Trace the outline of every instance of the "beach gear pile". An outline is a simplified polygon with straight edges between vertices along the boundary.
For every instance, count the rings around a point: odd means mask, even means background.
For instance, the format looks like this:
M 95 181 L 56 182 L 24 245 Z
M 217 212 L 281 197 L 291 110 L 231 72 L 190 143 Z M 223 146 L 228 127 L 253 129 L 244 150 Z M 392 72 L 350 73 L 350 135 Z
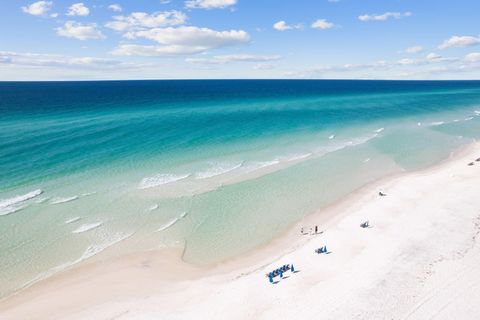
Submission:
M 283 273 L 284 273 L 290 270 L 291 272 L 295 272 L 295 270 L 293 264 L 292 265 L 286 264 L 288 265 L 283 265 L 283 266 L 265 275 L 269 278 L 270 283 L 273 283 L 276 276 L 280 276 L 280 278 L 283 278 Z
M 314 251 L 318 254 L 324 253 L 328 253 L 328 250 L 326 246 L 324 246 L 322 247 L 317 249 Z
M 366 221 L 364 222 L 359 226 L 363 228 L 367 228 L 371 225 L 369 225 L 369 221 Z

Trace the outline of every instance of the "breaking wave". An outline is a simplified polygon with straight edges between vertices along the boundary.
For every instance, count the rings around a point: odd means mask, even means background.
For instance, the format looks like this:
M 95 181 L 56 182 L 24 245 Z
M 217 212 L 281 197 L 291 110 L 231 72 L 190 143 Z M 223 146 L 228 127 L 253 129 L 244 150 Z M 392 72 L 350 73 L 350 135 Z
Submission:
M 247 171 L 251 172 L 252 171 L 258 170 L 263 168 L 272 166 L 276 165 L 280 163 L 280 160 L 276 159 L 269 161 L 261 161 L 253 162 L 246 166 Z
M 199 172 L 195 175 L 195 179 L 202 179 L 209 178 L 223 174 L 227 173 L 236 169 L 242 166 L 242 163 L 233 164 L 229 164 L 221 163 L 211 167 L 210 169 L 200 172 Z
M 102 225 L 104 223 L 102 222 L 95 222 L 97 223 L 84 224 L 79 227 L 73 231 L 71 232 L 74 233 L 81 233 L 89 231 L 98 227 Z
M 78 217 L 75 217 L 71 218 L 65 221 L 65 224 L 69 224 L 80 220 L 82 218 Z
M 154 204 L 148 208 L 147 211 L 153 211 L 159 208 L 159 205 L 158 204 Z
M 167 229 L 171 227 L 186 216 L 187 214 L 187 212 L 183 212 L 180 216 L 174 218 L 166 223 L 160 227 L 157 231 L 162 231 Z
M 29 287 L 37 282 L 47 278 L 57 273 L 65 270 L 83 261 L 92 257 L 97 254 L 118 243 L 132 236 L 134 232 L 126 234 L 122 233 L 118 233 L 109 239 L 103 242 L 104 243 L 90 245 L 79 258 L 73 261 L 67 262 L 52 268 L 40 274 L 22 286 L 21 289 L 24 289 Z
M 174 175 L 176 174 L 158 174 L 156 175 L 151 177 L 147 177 L 142 179 L 138 186 L 138 189 L 145 189 L 154 187 L 167 184 L 172 182 L 176 182 L 177 181 L 182 180 L 190 176 L 190 174 Z
M 287 161 L 294 161 L 308 158 L 309 157 L 313 154 L 311 153 L 308 153 L 304 154 L 296 154 L 291 156 L 287 158 Z
M 0 216 L 3 215 L 7 215 L 15 212 L 21 210 L 27 206 L 22 206 L 21 204 L 26 201 L 34 198 L 38 196 L 43 193 L 43 191 L 39 189 L 38 189 L 23 195 L 17 196 L 0 201 Z
M 59 198 L 55 198 L 50 201 L 50 204 L 60 204 L 73 201 L 78 199 L 78 196 L 71 196 L 73 197 Z

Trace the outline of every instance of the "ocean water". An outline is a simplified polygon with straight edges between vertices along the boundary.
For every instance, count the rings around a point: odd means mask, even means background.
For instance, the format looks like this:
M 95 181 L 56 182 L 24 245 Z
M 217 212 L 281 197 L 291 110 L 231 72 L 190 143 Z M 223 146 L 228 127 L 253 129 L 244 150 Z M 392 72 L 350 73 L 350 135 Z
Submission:
M 390 174 L 424 168 L 447 158 L 451 152 L 480 137 L 480 81 L 434 81 L 253 80 L 203 81 L 13 82 L 0 82 L 0 298 L 88 259 L 104 259 L 115 255 L 174 246 L 185 247 L 183 260 L 196 264 L 213 264 L 249 251 L 266 243 L 303 217 L 328 205 L 367 183 Z

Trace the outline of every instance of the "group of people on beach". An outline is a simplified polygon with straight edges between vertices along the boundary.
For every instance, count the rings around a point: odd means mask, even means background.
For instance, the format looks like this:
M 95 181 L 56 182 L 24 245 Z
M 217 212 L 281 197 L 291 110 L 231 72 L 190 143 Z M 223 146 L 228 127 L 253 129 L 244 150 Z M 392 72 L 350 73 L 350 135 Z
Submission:
M 324 247 L 321 247 L 315 250 L 315 253 L 320 254 L 324 253 L 326 254 L 330 253 L 329 252 L 326 246 L 322 246 Z
M 274 283 L 274 277 L 279 276 L 283 279 L 283 273 L 289 270 L 290 270 L 295 273 L 295 270 L 293 264 L 291 265 L 287 264 L 273 271 L 266 274 L 266 275 L 269 279 L 270 283 Z M 315 253 L 320 254 L 324 253 L 325 254 L 331 253 L 328 250 L 326 245 L 323 246 L 317 249 L 315 249 Z M 369 222 L 368 220 L 359 225 L 363 228 L 369 228 L 370 226 Z M 318 232 L 318 226 L 315 226 L 314 230 L 316 235 Z M 301 234 L 307 234 L 309 233 L 304 233 L 304 229 L 302 226 L 301 230 Z
M 270 283 L 274 283 L 274 282 L 273 278 L 279 275 L 281 279 L 282 277 L 283 279 L 283 273 L 289 270 L 293 271 L 294 273 L 294 269 L 293 265 L 289 265 L 287 264 L 265 275 L 269 278 Z M 305 235 L 312 234 L 320 234 L 324 232 L 322 231 L 319 232 L 319 228 L 316 224 L 313 228 L 311 226 L 309 229 L 310 232 L 305 232 L 305 228 L 303 226 L 301 229 L 301 234 Z M 315 250 L 315 253 L 320 254 L 324 253 L 326 254 L 330 253 L 328 250 L 326 245 L 323 246 Z M 360 224 L 361 229 L 362 228 L 370 228 L 370 222 L 367 220 Z M 381 191 L 380 191 L 379 196 L 383 197 L 387 195 Z M 479 157 L 476 161 L 480 162 L 480 158 Z
M 365 228 L 369 228 L 370 227 L 369 222 L 368 220 L 366 221 L 361 224 L 360 223 L 360 227 Z
M 472 162 L 468 163 L 469 166 L 473 166 L 474 164 L 473 160 Z M 480 158 L 478 158 L 474 161 L 476 162 L 480 162 Z
M 273 283 L 274 281 L 274 277 L 279 276 L 281 277 L 279 278 L 283 278 L 283 273 L 287 272 L 289 269 L 292 273 L 296 271 L 295 270 L 293 265 L 287 264 L 279 268 L 274 270 L 274 271 L 268 273 L 267 276 L 269 279 L 270 283 Z
M 311 227 L 309 228 L 309 232 L 306 232 L 304 227 L 301 228 L 301 234 L 305 235 L 312 234 L 319 234 L 323 233 L 323 231 L 319 231 L 319 227 L 316 225 L 315 227 Z

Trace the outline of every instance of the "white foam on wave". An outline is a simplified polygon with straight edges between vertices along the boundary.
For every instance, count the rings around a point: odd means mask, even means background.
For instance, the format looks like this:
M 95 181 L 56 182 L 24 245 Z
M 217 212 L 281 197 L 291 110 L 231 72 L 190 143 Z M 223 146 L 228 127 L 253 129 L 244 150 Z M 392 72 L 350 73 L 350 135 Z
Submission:
M 12 206 L 21 203 L 30 199 L 34 198 L 43 193 L 43 191 L 39 189 L 37 189 L 26 194 L 18 196 L 0 201 L 0 208 L 3 208 Z
M 96 228 L 102 225 L 104 223 L 102 222 L 98 222 L 94 223 L 84 224 L 79 227 L 73 231 L 71 232 L 75 234 L 86 232 Z
M 463 120 L 467 121 L 471 120 L 474 118 L 472 117 L 468 117 Z
M 314 150 L 315 155 L 324 155 L 333 152 L 341 150 L 345 148 L 363 144 L 374 138 L 378 136 L 377 132 L 376 134 L 371 134 L 366 136 L 362 136 L 351 139 L 353 140 L 345 141 L 340 141 L 337 143 L 332 145 L 324 146 L 318 148 Z
M 330 140 L 335 138 L 335 135 L 333 134 L 329 136 L 329 138 Z
M 52 268 L 40 274 L 28 282 L 22 285 L 21 289 L 25 289 L 29 287 L 37 282 L 45 279 L 57 273 L 65 270 L 68 268 L 94 256 L 95 255 L 120 242 L 132 236 L 135 233 L 118 233 L 114 235 L 110 238 L 102 243 L 90 245 L 78 259 L 71 261 L 66 262 L 62 264 Z
M 45 202 L 50 199 L 48 198 L 50 197 L 41 197 L 34 201 L 35 203 L 40 204 Z
M 50 204 L 60 204 L 70 202 L 78 199 L 80 197 L 76 196 L 71 196 L 73 197 L 59 198 L 55 198 L 50 201 Z
M 453 122 L 459 122 L 461 120 L 457 119 L 454 119 Z
M 422 124 L 423 123 L 419 122 L 418 121 L 417 126 L 421 126 Z
M 363 136 L 357 137 L 348 142 L 348 146 L 353 146 L 360 145 L 367 142 L 372 139 L 377 137 L 379 135 L 377 134 L 372 134 L 374 135 Z M 341 149 L 346 146 L 341 146 L 340 149 Z
M 85 251 L 78 261 L 77 263 L 89 258 L 95 255 L 116 244 L 130 237 L 135 233 L 133 232 L 125 234 L 126 233 L 118 233 L 113 236 L 109 239 L 103 243 L 90 245 Z
M 3 200 L 0 201 L 0 216 L 3 215 L 7 215 L 13 213 L 22 209 L 26 207 L 21 205 L 21 204 L 26 201 L 34 198 L 38 196 L 43 193 L 43 191 L 39 189 L 38 189 L 23 195 L 17 196 Z
M 82 218 L 80 217 L 75 217 L 71 218 L 65 221 L 65 224 L 69 224 L 80 220 Z
M 438 121 L 436 122 L 432 122 L 431 125 L 433 126 L 437 126 L 442 125 L 446 122 L 442 121 Z
M 366 163 L 370 161 L 372 159 L 368 158 L 365 158 L 367 159 L 363 160 L 363 163 Z
M 385 130 L 384 129 L 383 127 L 375 130 L 374 131 L 374 132 L 379 133 Z
M 475 110 L 474 112 L 476 116 L 480 116 L 480 110 Z
M 160 227 L 157 231 L 163 231 L 171 227 L 186 216 L 187 214 L 187 212 L 183 212 L 183 213 L 169 221 Z
M 148 208 L 147 211 L 153 211 L 159 208 L 159 205 L 158 204 L 154 204 Z
M 195 179 L 202 179 L 209 178 L 227 173 L 239 168 L 242 166 L 242 163 L 236 163 L 232 164 L 226 163 L 220 163 L 213 166 L 209 169 L 204 171 L 199 172 L 195 175 Z
M 295 154 L 287 158 L 287 161 L 293 161 L 305 159 L 311 156 L 313 154 L 311 153 L 307 153 L 305 154 Z
M 89 196 L 95 194 L 96 194 L 95 190 L 94 192 L 90 192 L 81 194 L 81 196 Z
M 23 209 L 27 207 L 26 205 L 22 205 L 24 206 L 9 207 L 3 208 L 5 209 L 0 209 L 0 216 L 7 215 L 14 213 Z
M 138 189 L 145 189 L 163 185 L 181 180 L 182 180 L 190 176 L 190 174 L 183 174 L 179 175 L 173 174 L 158 174 L 156 175 L 151 177 L 147 177 L 142 179 L 138 186 Z
M 247 171 L 249 172 L 276 165 L 280 163 L 280 160 L 276 159 L 269 161 L 258 161 L 252 162 L 246 166 Z

